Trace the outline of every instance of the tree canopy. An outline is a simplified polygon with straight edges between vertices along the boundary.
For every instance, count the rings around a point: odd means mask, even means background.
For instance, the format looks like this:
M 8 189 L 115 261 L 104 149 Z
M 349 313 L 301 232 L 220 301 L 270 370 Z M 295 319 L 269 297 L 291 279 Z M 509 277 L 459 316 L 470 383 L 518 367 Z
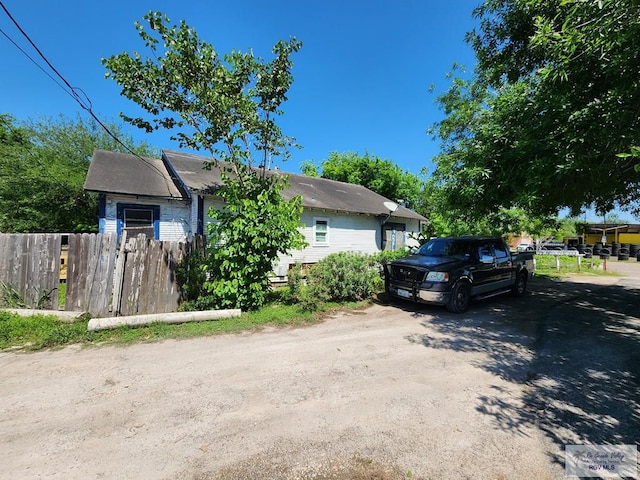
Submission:
M 160 12 L 150 12 L 144 16 L 145 23 L 134 22 L 139 35 L 151 54 L 145 58 L 137 51 L 131 54 L 124 52 L 101 60 L 107 69 L 106 78 L 112 78 L 121 88 L 121 94 L 136 103 L 146 112 L 146 116 L 121 115 L 124 120 L 148 132 L 163 128 L 174 132 L 172 139 L 178 140 L 181 147 L 209 151 L 213 161 L 224 160 L 236 165 L 267 165 L 270 157 L 289 157 L 288 148 L 296 145 L 293 138 L 285 136 L 275 121 L 282 113 L 281 106 L 293 81 L 291 55 L 301 48 L 301 42 L 294 38 L 276 43 L 272 50 L 275 57 L 270 62 L 255 56 L 252 51 L 242 52 L 234 50 L 221 56 L 213 45 L 200 39 L 195 30 L 183 21 L 178 25 L 171 25 L 168 17 Z
M 102 60 L 110 77 L 122 87 L 121 94 L 136 103 L 147 113 L 143 116 L 134 117 L 122 114 L 125 120 L 148 132 L 161 128 L 172 130 L 181 146 L 210 152 L 212 158 L 202 168 L 220 168 L 224 184 L 216 193 L 226 202 L 221 211 L 211 208 L 208 214 L 217 221 L 208 225 L 209 251 L 201 267 L 208 272 L 195 303 L 203 308 L 236 307 L 249 309 L 259 307 L 265 300 L 274 263 L 278 256 L 306 244 L 299 228 L 302 209 L 300 196 L 286 201 L 281 194 L 287 183 L 285 176 L 267 172 L 272 157 L 286 159 L 295 142 L 283 133 L 276 122 L 293 80 L 291 55 L 300 49 L 302 43 L 294 38 L 276 43 L 272 50 L 274 58 L 268 62 L 250 52 L 233 51 L 221 57 L 212 45 L 200 39 L 195 30 L 183 21 L 178 25 L 170 25 L 169 19 L 159 11 L 144 15 L 144 23 L 135 22 L 138 33 L 150 53 L 144 60 L 139 52 L 118 54 Z
M 454 209 L 481 215 L 503 208 L 516 207 L 536 216 L 554 215 L 565 206 L 575 215 L 583 208 L 593 205 L 600 212 L 610 211 L 615 204 L 640 214 L 640 173 L 637 147 L 640 143 L 640 4 L 635 0 L 487 0 L 473 12 L 480 20 L 479 28 L 468 34 L 467 40 L 475 51 L 478 62 L 472 78 L 454 77 L 448 91 L 437 99 L 446 116 L 434 129 L 442 141 L 442 151 L 435 159 L 434 182 Z
M 0 231 L 10 233 L 57 232 L 74 232 L 97 231 L 98 215 L 97 196 L 84 192 L 83 187 L 92 154 L 95 148 L 117 151 L 123 151 L 123 146 L 110 136 L 93 120 L 84 120 L 78 116 L 74 120 L 61 116 L 55 119 L 48 118 L 19 122 L 6 113 L 0 116 Z M 119 125 L 110 122 L 106 125 L 120 140 L 131 146 L 140 155 L 150 155 L 154 152 L 145 142 L 135 146 Z

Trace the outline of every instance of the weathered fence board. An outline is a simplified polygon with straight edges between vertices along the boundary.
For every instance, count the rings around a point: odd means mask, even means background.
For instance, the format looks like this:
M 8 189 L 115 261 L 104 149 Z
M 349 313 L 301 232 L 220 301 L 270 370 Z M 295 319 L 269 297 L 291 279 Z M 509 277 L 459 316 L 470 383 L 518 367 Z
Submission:
M 65 310 L 84 311 L 88 312 L 93 316 L 109 316 L 111 307 L 111 299 L 113 288 L 113 278 L 116 259 L 116 234 L 74 234 L 69 236 L 69 248 L 67 270 L 67 290 Z
M 176 268 L 185 256 L 185 244 L 173 242 L 149 240 L 144 234 L 127 240 L 125 251 L 126 258 L 123 271 L 121 299 L 117 314 L 122 315 L 165 313 L 176 311 L 180 301 L 180 291 L 176 278 Z
M 20 301 L 30 308 L 58 309 L 58 294 L 60 271 L 61 234 L 0 234 L 0 279 L 4 285 L 3 289 L 14 291 L 19 297 Z
M 180 290 L 176 276 L 176 269 L 190 251 L 192 245 L 184 243 L 150 240 L 144 234 L 128 239 L 123 235 L 124 243 L 118 251 L 116 234 L 0 234 L 0 279 L 29 308 L 58 309 L 58 290 L 60 283 L 60 269 L 62 238 L 68 237 L 65 311 L 87 311 L 94 317 L 125 315 L 169 313 L 176 311 L 181 299 Z

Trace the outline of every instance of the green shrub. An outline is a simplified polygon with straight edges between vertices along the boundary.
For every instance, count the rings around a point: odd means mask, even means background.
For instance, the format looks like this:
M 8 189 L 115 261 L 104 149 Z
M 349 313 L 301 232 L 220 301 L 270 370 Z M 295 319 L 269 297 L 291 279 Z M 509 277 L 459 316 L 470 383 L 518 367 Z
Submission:
M 341 252 L 331 254 L 311 267 L 307 279 L 308 286 L 304 298 L 304 303 L 307 307 L 312 306 L 320 302 L 332 301 L 339 302 L 361 300 L 370 297 L 381 280 L 380 273 L 372 256 L 353 252 Z
M 206 270 L 203 266 L 204 262 L 204 253 L 199 249 L 192 245 L 188 253 L 181 263 L 176 268 L 176 275 L 181 294 L 181 300 L 188 304 L 184 309 L 186 311 L 195 309 L 187 306 L 196 303 L 198 298 L 204 294 L 204 289 L 203 285 L 206 279 Z
M 302 298 L 304 283 L 304 277 L 302 271 L 302 266 L 300 263 L 296 263 L 288 270 L 287 279 L 287 286 L 282 297 L 283 301 L 289 304 L 299 303 Z

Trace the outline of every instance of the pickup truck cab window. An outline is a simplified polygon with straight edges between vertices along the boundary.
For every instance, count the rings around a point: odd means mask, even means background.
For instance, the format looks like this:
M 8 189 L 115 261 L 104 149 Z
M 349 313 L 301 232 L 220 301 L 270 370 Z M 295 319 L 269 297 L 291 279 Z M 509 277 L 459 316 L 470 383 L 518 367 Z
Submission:
M 501 259 L 505 259 L 509 256 L 503 243 L 494 242 L 493 245 L 493 249 L 495 253 L 496 258 L 500 260 Z

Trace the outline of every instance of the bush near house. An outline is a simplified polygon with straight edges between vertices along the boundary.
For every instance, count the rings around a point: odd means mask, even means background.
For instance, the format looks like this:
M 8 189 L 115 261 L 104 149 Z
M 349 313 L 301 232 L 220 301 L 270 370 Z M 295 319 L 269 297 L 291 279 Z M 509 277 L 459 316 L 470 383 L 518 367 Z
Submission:
M 331 254 L 311 267 L 307 276 L 307 288 L 303 290 L 300 300 L 301 307 L 305 310 L 316 310 L 321 303 L 359 301 L 371 297 L 376 291 L 380 291 L 384 285 L 381 275 L 381 264 L 390 257 L 399 253 L 383 253 L 375 255 L 368 255 L 355 252 L 341 252 Z M 401 252 L 404 256 L 407 252 Z

